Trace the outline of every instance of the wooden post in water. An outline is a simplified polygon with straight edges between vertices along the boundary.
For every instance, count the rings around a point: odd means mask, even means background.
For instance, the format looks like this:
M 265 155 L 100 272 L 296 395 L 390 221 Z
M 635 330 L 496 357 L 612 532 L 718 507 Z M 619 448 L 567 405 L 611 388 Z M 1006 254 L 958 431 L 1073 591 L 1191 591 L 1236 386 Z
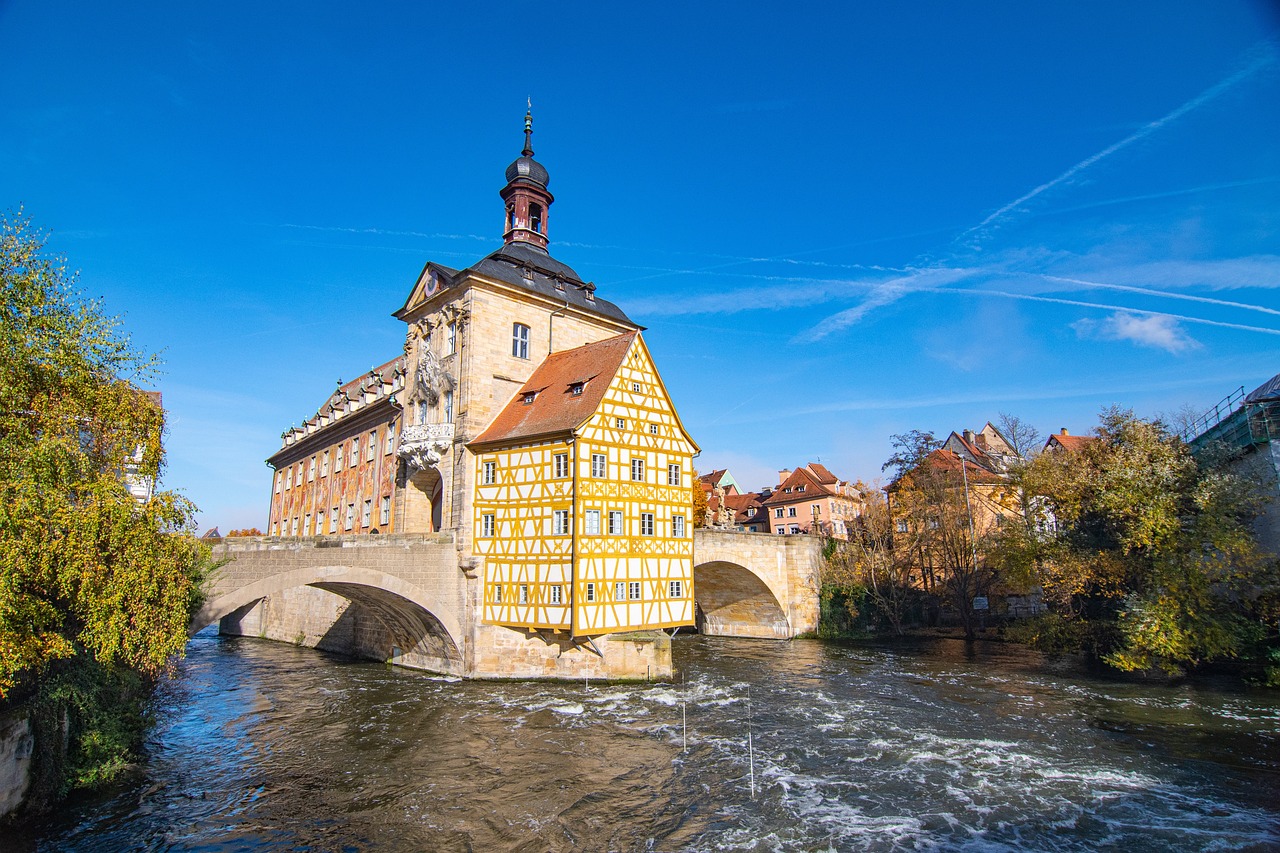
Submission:
M 748 721 L 748 737 L 750 780 L 751 798 L 755 800 L 754 761 L 753 746 L 752 723 L 752 713 L 750 691 L 750 686 L 748 686 L 747 695 Z

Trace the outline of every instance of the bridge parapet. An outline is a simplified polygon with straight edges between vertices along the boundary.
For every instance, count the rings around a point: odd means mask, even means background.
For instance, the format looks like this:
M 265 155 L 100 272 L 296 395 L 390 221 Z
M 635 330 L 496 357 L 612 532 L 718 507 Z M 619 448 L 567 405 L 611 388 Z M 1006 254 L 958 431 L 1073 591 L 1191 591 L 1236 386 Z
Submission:
M 740 634 L 746 636 L 790 637 L 817 630 L 819 613 L 818 592 L 822 550 L 821 539 L 808 535 L 782 535 L 698 528 L 695 532 L 695 571 L 698 575 L 694 592 L 708 617 L 708 633 Z M 733 609 L 740 624 L 716 623 L 708 609 L 717 605 L 727 613 Z M 771 623 L 765 612 L 773 603 L 765 601 L 758 587 L 765 586 L 781 611 Z M 730 570 L 733 565 L 745 570 L 738 574 Z

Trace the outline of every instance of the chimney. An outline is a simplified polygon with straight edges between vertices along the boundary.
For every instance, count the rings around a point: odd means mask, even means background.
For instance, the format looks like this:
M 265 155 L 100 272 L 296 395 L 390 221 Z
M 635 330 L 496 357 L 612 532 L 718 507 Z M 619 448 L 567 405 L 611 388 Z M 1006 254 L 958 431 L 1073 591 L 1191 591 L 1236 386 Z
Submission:
M 966 442 L 973 443 L 974 438 L 974 434 L 972 430 L 968 429 L 963 429 L 963 437 Z
M 779 477 L 778 484 L 780 485 L 786 482 L 787 478 L 788 480 L 792 473 L 791 469 L 783 469 L 779 471 Z
M 1060 435 L 1064 436 L 1068 436 L 1069 434 L 1068 429 L 1064 427 L 1060 429 Z

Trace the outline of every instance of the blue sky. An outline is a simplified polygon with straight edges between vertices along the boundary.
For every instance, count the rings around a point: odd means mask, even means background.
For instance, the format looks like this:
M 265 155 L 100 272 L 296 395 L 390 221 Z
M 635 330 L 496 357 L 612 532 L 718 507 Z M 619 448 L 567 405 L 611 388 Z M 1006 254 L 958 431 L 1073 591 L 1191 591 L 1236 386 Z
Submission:
M 777 469 L 818 459 L 845 478 L 878 478 L 894 432 L 977 428 L 1003 410 L 1048 431 L 1087 432 L 1102 407 L 1121 403 L 1146 416 L 1211 405 L 1242 384 L 1248 391 L 1280 370 L 1280 12 L 1268 2 L 1161 3 L 475 4 L 86 4 L 0 1 L 0 204 L 31 216 L 143 348 L 162 351 L 166 370 L 158 383 L 170 412 L 166 484 L 197 501 L 206 527 L 266 526 L 269 475 L 263 460 L 279 447 L 281 431 L 313 414 L 334 386 L 397 354 L 404 329 L 393 317 L 426 260 L 464 267 L 500 245 L 503 169 L 519 152 L 526 98 L 533 98 L 536 154 L 552 175 L 551 250 L 639 321 L 686 425 L 703 449 L 699 469 L 729 467 L 746 488 L 772 484 Z

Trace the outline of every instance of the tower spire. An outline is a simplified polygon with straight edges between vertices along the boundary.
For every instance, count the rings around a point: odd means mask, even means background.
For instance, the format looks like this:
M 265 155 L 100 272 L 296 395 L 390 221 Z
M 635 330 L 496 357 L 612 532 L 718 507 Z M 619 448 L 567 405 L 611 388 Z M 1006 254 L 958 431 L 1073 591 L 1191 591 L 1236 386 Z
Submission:
M 525 144 L 522 153 L 523 156 L 532 156 L 534 153 L 531 142 L 532 129 L 531 106 L 531 97 L 527 101 L 527 112 L 525 118 Z

